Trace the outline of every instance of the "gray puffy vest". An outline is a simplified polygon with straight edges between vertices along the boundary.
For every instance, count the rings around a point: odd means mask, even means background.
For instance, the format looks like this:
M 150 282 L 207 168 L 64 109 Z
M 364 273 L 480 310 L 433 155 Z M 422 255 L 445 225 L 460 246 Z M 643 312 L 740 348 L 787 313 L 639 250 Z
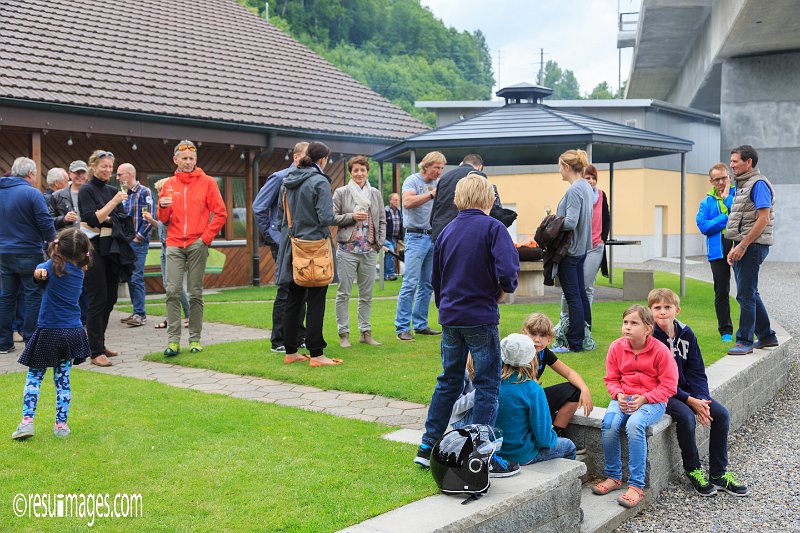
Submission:
M 736 191 L 726 228 L 726 238 L 739 242 L 749 233 L 757 217 L 757 210 L 751 198 L 751 192 L 754 185 L 759 181 L 765 181 L 772 193 L 772 204 L 770 208 L 770 214 L 769 221 L 759 237 L 753 242 L 770 246 L 773 244 L 774 207 L 775 199 L 774 188 L 767 178 L 762 175 L 758 169 L 753 170 L 735 178 L 736 184 Z

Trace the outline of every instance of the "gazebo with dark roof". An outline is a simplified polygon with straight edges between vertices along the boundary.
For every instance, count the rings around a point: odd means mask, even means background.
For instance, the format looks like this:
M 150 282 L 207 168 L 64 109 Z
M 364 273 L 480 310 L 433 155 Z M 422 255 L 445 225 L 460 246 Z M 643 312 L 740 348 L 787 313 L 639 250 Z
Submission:
M 449 161 L 460 161 L 468 153 L 480 153 L 486 165 L 492 166 L 556 164 L 560 154 L 569 149 L 586 148 L 592 163 L 609 163 L 610 173 L 610 196 L 613 200 L 614 163 L 678 153 L 681 157 L 681 294 L 685 293 L 685 154 L 692 150 L 693 141 L 636 128 L 568 111 L 548 107 L 541 101 L 552 93 L 552 89 L 536 85 L 523 83 L 502 89 L 496 95 L 505 98 L 506 104 L 466 119 L 409 137 L 389 148 L 374 153 L 372 157 L 379 162 L 410 162 L 414 167 L 417 152 L 441 151 Z

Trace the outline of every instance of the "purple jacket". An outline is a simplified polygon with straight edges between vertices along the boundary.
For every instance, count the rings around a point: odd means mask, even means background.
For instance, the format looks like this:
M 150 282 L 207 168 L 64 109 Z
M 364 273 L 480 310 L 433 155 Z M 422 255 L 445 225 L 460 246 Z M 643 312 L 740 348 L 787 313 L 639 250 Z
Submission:
M 468 209 L 460 212 L 455 219 L 446 226 L 437 239 L 434 246 L 432 283 L 439 314 L 439 323 L 448 326 L 475 326 L 499 323 L 499 310 L 496 300 L 501 290 L 512 294 L 518 285 L 519 255 L 505 226 L 500 222 L 477 209 Z

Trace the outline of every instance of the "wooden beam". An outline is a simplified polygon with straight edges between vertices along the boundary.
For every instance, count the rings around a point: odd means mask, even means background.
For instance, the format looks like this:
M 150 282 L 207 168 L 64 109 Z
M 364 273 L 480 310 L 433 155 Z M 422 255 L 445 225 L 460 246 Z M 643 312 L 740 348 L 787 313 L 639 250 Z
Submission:
M 40 190 L 44 191 L 45 188 L 42 184 L 42 161 L 41 132 L 37 131 L 33 131 L 31 134 L 31 159 L 35 162 L 37 171 L 36 176 L 37 183 Z
M 246 152 L 247 156 L 245 160 L 245 169 L 246 199 L 245 204 L 246 208 L 246 239 L 247 261 L 249 265 L 249 272 L 248 279 L 253 279 L 255 274 L 254 269 L 258 267 L 253 263 L 254 235 L 254 221 L 252 208 L 254 197 L 254 188 L 253 163 L 255 156 L 255 150 L 251 149 Z

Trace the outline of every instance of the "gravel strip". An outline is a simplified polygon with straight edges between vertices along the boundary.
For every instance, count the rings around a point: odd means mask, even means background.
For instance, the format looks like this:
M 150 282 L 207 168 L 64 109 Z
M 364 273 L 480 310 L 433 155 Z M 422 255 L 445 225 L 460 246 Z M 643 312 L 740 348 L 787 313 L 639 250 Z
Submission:
M 797 364 L 800 351 L 800 315 L 796 310 L 796 300 L 800 293 L 800 265 L 768 262 L 761 266 L 759 289 L 772 320 L 784 327 L 794 338 L 789 344 L 787 352 L 795 363 L 784 391 L 752 417 L 748 424 L 729 436 L 729 467 L 750 489 L 750 497 L 737 498 L 722 492 L 712 499 L 696 496 L 687 481 L 673 482 L 648 509 L 619 528 L 618 532 L 705 532 L 800 531 L 800 455 L 797 444 L 800 440 L 800 371 Z M 707 264 L 687 266 L 687 276 L 710 280 L 710 270 Z M 676 273 L 679 265 L 658 261 L 648 261 L 645 266 Z

